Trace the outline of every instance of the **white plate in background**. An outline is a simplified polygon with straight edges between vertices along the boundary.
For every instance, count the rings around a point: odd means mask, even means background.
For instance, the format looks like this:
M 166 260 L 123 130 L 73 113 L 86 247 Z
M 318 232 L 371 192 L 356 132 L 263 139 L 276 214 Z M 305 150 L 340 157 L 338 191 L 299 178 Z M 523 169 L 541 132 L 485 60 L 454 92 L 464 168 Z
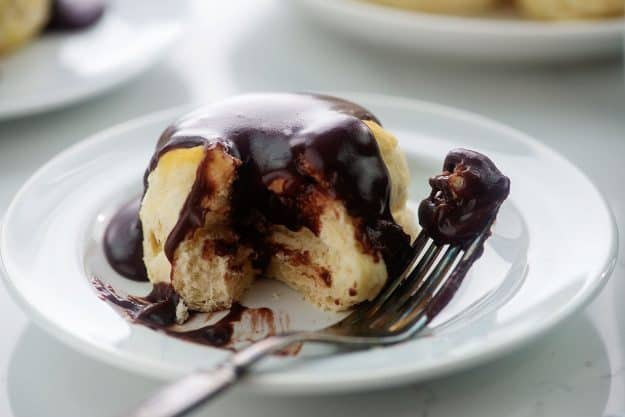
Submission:
M 292 0 L 284 3 L 291 4 L 305 16 L 328 28 L 364 43 L 380 47 L 395 48 L 408 53 L 437 55 L 478 60 L 518 62 L 549 62 L 566 60 L 599 58 L 620 53 L 625 29 L 625 20 L 616 18 L 599 20 L 554 22 L 523 19 L 513 14 L 495 14 L 483 17 L 468 17 L 421 13 L 368 3 L 361 0 Z
M 249 388 L 277 393 L 313 393 L 347 391 L 390 386 L 437 376 L 489 360 L 529 342 L 586 304 L 601 289 L 614 265 L 617 247 L 617 233 L 609 207 L 592 183 L 572 164 L 540 143 L 515 130 L 476 115 L 428 103 L 390 97 L 340 93 L 372 110 L 390 131 L 395 133 L 407 155 L 412 175 L 409 197 L 414 204 L 427 194 L 427 178 L 440 170 L 445 154 L 457 145 L 487 153 L 511 180 L 511 192 L 501 211 L 482 258 L 475 264 L 452 302 L 436 319 L 429 334 L 392 347 L 334 354 L 330 348 L 308 344 L 298 357 L 271 357 L 242 383 Z M 175 339 L 142 326 L 130 323 L 97 297 L 88 280 L 93 275 L 121 290 L 140 295 L 147 293 L 149 284 L 128 281 L 115 274 L 105 262 L 101 244 L 103 230 L 117 206 L 141 192 L 142 174 L 162 130 L 181 113 L 180 109 L 150 116 L 111 128 L 66 150 L 39 169 L 20 190 L 7 210 L 0 236 L 0 250 L 6 283 L 12 295 L 38 325 L 79 351 L 119 367 L 156 378 L 175 378 L 199 367 L 208 367 L 223 359 L 228 352 Z M 262 279 L 248 294 L 243 304 L 264 305 L 290 317 L 294 328 L 315 328 L 338 318 L 328 313 L 320 313 L 280 283 Z
M 179 37 L 187 15 L 186 1 L 174 0 L 131 0 L 111 0 L 102 19 L 91 27 L 78 32 L 45 32 L 21 48 L 8 55 L 0 57 L 0 119 L 36 113 L 63 106 L 97 95 L 134 77 L 151 67 L 163 56 Z

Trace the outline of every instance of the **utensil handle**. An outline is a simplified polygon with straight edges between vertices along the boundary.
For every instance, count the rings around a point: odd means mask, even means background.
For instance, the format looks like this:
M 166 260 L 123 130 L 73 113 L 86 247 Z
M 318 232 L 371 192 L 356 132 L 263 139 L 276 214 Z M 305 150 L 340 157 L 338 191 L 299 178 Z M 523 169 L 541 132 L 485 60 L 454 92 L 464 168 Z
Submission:
M 222 363 L 213 369 L 205 371 L 197 371 L 163 387 L 153 395 L 138 406 L 136 410 L 126 415 L 126 417 L 181 417 L 207 401 L 215 397 L 238 381 L 252 365 L 269 354 L 277 351 L 306 338 L 306 334 L 298 333 L 288 333 L 269 337 L 253 344 L 232 355 Z

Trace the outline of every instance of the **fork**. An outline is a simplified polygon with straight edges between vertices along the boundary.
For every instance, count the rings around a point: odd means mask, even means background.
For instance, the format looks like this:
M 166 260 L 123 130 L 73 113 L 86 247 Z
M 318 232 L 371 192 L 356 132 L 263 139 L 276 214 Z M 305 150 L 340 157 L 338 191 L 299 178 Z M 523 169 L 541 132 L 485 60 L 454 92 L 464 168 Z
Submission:
M 230 387 L 244 376 L 255 363 L 269 354 L 274 353 L 296 343 L 311 342 L 341 345 L 361 348 L 396 344 L 408 340 L 424 329 L 427 325 L 450 301 L 473 262 L 481 255 L 483 244 L 490 234 L 491 220 L 480 234 L 464 245 L 443 245 L 433 242 L 423 230 L 412 244 L 410 255 L 402 272 L 391 280 L 373 301 L 361 304 L 348 316 L 333 326 L 315 331 L 286 332 L 260 340 L 235 353 L 212 370 L 198 370 L 161 389 L 141 404 L 126 417 L 178 417 L 186 414 Z

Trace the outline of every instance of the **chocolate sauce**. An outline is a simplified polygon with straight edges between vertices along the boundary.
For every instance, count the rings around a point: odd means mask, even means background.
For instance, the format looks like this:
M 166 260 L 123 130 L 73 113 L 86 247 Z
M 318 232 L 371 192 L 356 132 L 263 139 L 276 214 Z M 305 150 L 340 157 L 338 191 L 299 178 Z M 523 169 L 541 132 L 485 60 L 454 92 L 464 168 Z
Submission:
M 122 309 L 128 316 L 131 320 L 145 325 L 151 328 L 158 328 L 175 324 L 176 320 L 176 307 L 178 299 L 171 285 L 163 283 L 158 283 L 154 285 L 152 290 L 146 297 L 138 297 L 132 296 L 122 297 L 110 286 L 106 285 L 96 278 L 92 278 L 92 283 L 100 298 Z
M 108 2 L 107 0 L 53 0 L 51 8 L 51 16 L 47 27 L 49 30 L 62 31 L 72 31 L 84 29 L 96 23 L 103 15 Z
M 110 286 L 104 284 L 98 278 L 93 278 L 92 283 L 99 297 L 118 308 L 131 321 L 180 339 L 204 345 L 235 350 L 239 343 L 258 340 L 286 329 L 277 329 L 276 322 L 273 311 L 267 308 L 249 308 L 235 302 L 226 315 L 214 323 L 188 330 L 176 325 L 176 308 L 180 299 L 170 284 L 161 283 L 155 284 L 152 291 L 146 297 L 126 296 L 121 296 Z M 249 320 L 249 327 L 245 328 L 240 324 L 246 315 Z M 202 313 L 191 312 L 192 317 Z
M 138 215 L 141 202 L 139 196 L 120 208 L 111 220 L 105 231 L 103 244 L 106 257 L 112 268 L 121 275 L 130 279 L 137 281 L 148 281 L 146 269 L 143 260 L 143 254 L 142 245 L 143 237 L 141 224 Z
M 430 178 L 429 183 L 432 188 L 430 196 L 422 201 L 419 208 L 419 223 L 433 240 L 441 244 L 462 244 L 469 241 L 483 231 L 496 215 L 500 206 L 509 194 L 510 180 L 500 172 L 491 160 L 482 154 L 464 149 L 454 149 L 447 155 L 444 162 L 442 174 Z
M 394 274 L 403 263 L 403 256 L 409 249 L 409 238 L 392 217 L 390 209 L 390 179 L 375 138 L 363 120 L 378 121 L 370 112 L 354 103 L 328 96 L 296 94 L 255 94 L 234 98 L 200 110 L 184 117 L 165 131 L 159 141 L 145 178 L 156 166 L 160 157 L 172 149 L 202 146 L 208 149 L 219 146 L 240 162 L 232 192 L 232 226 L 244 237 L 261 221 L 284 226 L 295 231 L 305 227 L 318 234 L 323 198 L 334 198 L 343 202 L 349 214 L 356 219 L 357 237 L 366 251 L 383 256 L 390 273 Z M 201 205 L 202 197 L 211 191 L 211 184 L 206 183 L 201 172 L 207 166 L 201 165 L 194 185 L 180 213 L 178 222 L 167 239 L 165 251 L 170 261 L 179 244 L 191 232 L 202 225 L 204 210 Z
M 216 323 L 212 325 L 202 327 L 198 329 L 182 332 L 176 332 L 176 336 L 183 339 L 197 343 L 219 347 L 227 347 L 232 341 L 234 330 L 233 324 L 240 321 L 247 308 L 238 303 L 234 303 L 226 315 Z

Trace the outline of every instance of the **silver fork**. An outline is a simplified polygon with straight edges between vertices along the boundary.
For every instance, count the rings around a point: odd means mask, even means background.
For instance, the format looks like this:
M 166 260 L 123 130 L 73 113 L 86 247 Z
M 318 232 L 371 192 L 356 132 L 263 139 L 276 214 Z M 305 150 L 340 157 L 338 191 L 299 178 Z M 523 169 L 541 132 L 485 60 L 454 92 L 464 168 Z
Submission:
M 199 370 L 161 389 L 126 417 L 178 417 L 186 414 L 231 386 L 245 375 L 252 365 L 269 354 L 274 353 L 296 343 L 309 342 L 343 345 L 359 348 L 395 344 L 408 340 L 424 329 L 427 325 L 449 302 L 472 263 L 480 256 L 483 243 L 488 236 L 491 223 L 465 247 L 439 245 L 431 241 L 425 233 L 421 232 L 412 245 L 412 252 L 403 272 L 389 282 L 381 293 L 371 302 L 362 304 L 348 316 L 333 326 L 317 331 L 289 332 L 272 336 L 257 342 L 235 353 L 212 370 Z

